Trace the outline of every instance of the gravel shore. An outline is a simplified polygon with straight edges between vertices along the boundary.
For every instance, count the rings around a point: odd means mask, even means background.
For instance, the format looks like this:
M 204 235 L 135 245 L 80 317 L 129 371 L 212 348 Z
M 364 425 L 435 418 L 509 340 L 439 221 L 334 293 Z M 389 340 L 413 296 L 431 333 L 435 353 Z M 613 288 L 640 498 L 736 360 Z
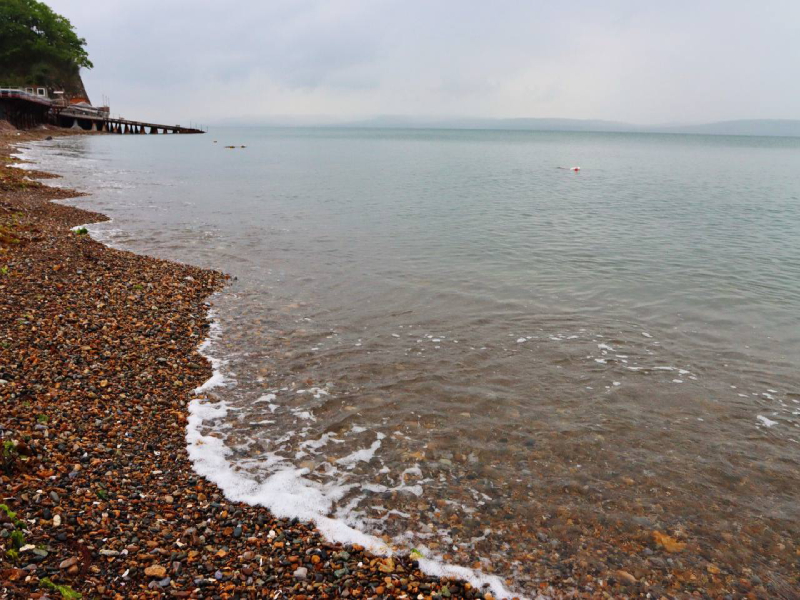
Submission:
M 195 389 L 211 376 L 210 364 L 196 351 L 208 333 L 208 297 L 226 284 L 224 274 L 108 248 L 74 227 L 107 219 L 103 215 L 51 202 L 80 194 L 29 180 L 28 173 L 9 166 L 15 144 L 75 132 L 50 129 L 24 133 L 2 128 L 0 137 L 0 442 L 3 446 L 0 470 L 0 598 L 96 598 L 181 597 L 204 598 L 493 598 L 489 592 L 466 583 L 426 576 L 411 557 L 376 558 L 357 546 L 330 544 L 309 524 L 274 518 L 266 509 L 227 501 L 219 488 L 195 474 L 186 451 L 187 406 Z M 537 586 L 543 598 L 746 598 L 774 597 L 759 583 L 710 570 L 705 574 L 607 572 L 587 561 L 569 563 L 555 556 L 556 574 Z M 678 541 L 666 536 L 657 542 L 666 552 L 679 551 Z M 698 591 L 702 576 L 714 581 L 713 591 Z
M 50 202 L 78 194 L 30 181 L 24 172 L 8 165 L 14 145 L 52 135 L 70 135 L 69 131 L 4 132 L 0 139 L 0 391 L 3 455 L 0 479 L 0 598 L 82 597 L 322 598 L 345 597 L 491 597 L 468 584 L 423 576 L 412 559 L 370 557 L 361 547 L 327 544 L 310 525 L 274 518 L 266 509 L 228 502 L 218 488 L 194 474 L 186 452 L 187 405 L 193 390 L 211 375 L 210 365 L 196 350 L 208 333 L 207 298 L 225 283 L 223 274 L 107 248 L 73 227 L 106 219 L 102 215 Z

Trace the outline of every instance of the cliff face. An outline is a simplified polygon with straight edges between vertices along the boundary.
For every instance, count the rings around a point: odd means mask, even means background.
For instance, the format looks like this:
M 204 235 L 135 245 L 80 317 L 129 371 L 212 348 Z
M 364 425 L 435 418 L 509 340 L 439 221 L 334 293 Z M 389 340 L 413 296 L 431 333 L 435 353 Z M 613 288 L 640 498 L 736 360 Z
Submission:
M 89 97 L 79 72 L 78 72 L 65 81 L 63 90 L 65 93 L 64 95 L 70 103 L 83 102 L 81 101 L 91 104 Z
M 68 103 L 86 102 L 91 104 L 88 94 L 78 69 L 71 72 L 60 72 L 54 75 L 52 72 L 44 73 L 36 69 L 31 69 L 29 72 L 12 77 L 7 81 L 0 81 L 0 83 L 14 87 L 29 88 L 46 88 L 51 98 L 63 97 Z M 63 92 L 63 96 L 52 94 L 57 91 Z

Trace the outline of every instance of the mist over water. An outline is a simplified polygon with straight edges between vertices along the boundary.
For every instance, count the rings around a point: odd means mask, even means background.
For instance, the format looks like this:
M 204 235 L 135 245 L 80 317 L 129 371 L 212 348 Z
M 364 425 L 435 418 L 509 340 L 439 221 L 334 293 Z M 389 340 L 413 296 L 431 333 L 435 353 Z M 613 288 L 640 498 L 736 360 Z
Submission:
M 73 203 L 105 213 L 114 221 L 92 227 L 92 234 L 118 247 L 222 270 L 236 279 L 213 300 L 221 334 L 211 345 L 229 382 L 209 395 L 227 407 L 202 424 L 222 440 L 232 470 L 257 483 L 287 472 L 312 491 L 318 510 L 393 543 L 514 580 L 516 588 L 531 591 L 538 578 L 552 577 L 563 560 L 590 556 L 610 568 L 654 568 L 646 552 L 658 530 L 688 545 L 684 565 L 712 563 L 734 572 L 746 565 L 779 591 L 788 589 L 800 528 L 800 459 L 800 139 L 576 133 L 230 128 L 199 136 L 102 136 L 59 139 L 26 151 L 44 169 L 65 174 L 62 184 L 93 193 Z

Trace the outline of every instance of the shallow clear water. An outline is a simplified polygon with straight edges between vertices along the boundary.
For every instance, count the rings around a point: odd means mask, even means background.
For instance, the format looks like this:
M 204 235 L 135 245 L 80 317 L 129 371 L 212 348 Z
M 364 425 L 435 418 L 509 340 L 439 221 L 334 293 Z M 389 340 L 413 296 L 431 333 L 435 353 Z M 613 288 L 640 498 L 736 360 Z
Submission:
M 542 556 L 576 557 L 629 542 L 641 550 L 661 530 L 688 543 L 686 563 L 709 561 L 733 571 L 749 566 L 781 590 L 789 584 L 800 526 L 800 320 L 800 139 L 623 134 L 309 129 L 220 129 L 203 136 L 101 136 L 59 139 L 26 152 L 44 168 L 65 174 L 64 184 L 93 192 L 75 203 L 105 213 L 114 219 L 91 230 L 112 245 L 219 269 L 237 278 L 213 300 L 223 333 L 212 352 L 226 360 L 227 387 L 212 391 L 229 406 L 226 415 L 205 424 L 224 440 L 234 467 L 257 482 L 294 468 L 327 499 L 324 508 L 348 523 L 454 562 L 512 578 L 523 591 L 558 569 Z M 628 568 L 647 561 L 635 551 L 602 559 L 609 568 Z

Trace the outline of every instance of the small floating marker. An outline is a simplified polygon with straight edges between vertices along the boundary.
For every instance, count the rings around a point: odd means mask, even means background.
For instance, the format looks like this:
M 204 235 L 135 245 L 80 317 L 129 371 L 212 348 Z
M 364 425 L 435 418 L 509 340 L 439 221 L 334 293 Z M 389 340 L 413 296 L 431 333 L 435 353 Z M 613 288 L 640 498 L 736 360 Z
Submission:
M 578 166 L 574 166 L 570 169 L 574 172 L 578 172 L 582 169 Z

